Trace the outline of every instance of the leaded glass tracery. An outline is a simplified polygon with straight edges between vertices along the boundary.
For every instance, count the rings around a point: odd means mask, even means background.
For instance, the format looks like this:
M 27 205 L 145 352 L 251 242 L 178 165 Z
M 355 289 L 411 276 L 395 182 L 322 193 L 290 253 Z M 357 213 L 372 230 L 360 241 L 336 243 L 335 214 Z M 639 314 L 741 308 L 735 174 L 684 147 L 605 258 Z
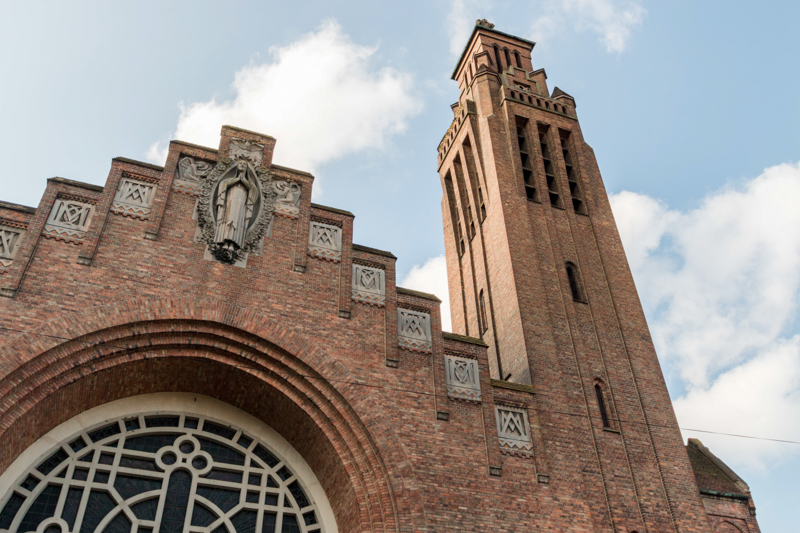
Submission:
M 125 417 L 91 427 L 69 438 L 43 456 L 21 476 L 0 502 L 0 533 L 323 533 L 317 506 L 290 464 L 257 438 L 229 425 L 203 417 L 176 413 L 160 413 Z

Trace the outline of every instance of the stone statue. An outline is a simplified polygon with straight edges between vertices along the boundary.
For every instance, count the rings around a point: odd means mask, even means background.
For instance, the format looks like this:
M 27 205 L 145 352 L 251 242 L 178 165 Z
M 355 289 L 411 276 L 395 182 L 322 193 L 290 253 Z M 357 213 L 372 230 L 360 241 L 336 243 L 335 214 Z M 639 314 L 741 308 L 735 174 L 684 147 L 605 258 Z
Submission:
M 258 191 L 255 175 L 245 160 L 240 160 L 237 164 L 235 175 L 221 180 L 216 190 L 215 211 L 215 220 L 216 224 L 215 241 L 221 248 L 221 253 L 227 257 L 233 257 L 236 250 L 242 248 L 244 243 L 245 233 L 253 216 L 253 210 Z
M 247 254 L 257 250 L 260 240 L 265 234 L 273 215 L 275 194 L 269 169 L 262 167 L 254 168 L 246 158 L 237 158 L 234 162 L 229 158 L 222 158 L 211 173 L 205 178 L 198 205 L 198 220 L 201 230 L 201 240 L 206 243 L 211 254 L 220 261 L 231 264 L 244 259 Z
M 476 25 L 488 28 L 488 29 L 492 29 L 496 26 L 494 24 L 485 19 L 479 19 L 476 21 Z

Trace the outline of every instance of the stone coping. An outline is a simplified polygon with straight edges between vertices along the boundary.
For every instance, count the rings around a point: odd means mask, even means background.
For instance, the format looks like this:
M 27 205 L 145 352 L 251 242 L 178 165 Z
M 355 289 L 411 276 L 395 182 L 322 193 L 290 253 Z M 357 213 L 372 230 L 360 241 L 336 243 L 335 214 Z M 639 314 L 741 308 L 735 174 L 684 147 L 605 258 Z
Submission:
M 433 294 L 413 290 L 401 287 L 396 287 L 397 293 L 409 295 L 431 300 L 441 303 L 441 300 Z
M 443 338 L 476 345 L 485 347 L 489 347 L 482 339 L 456 334 L 451 332 L 447 332 L 443 331 L 442 334 Z
M 391 252 L 369 247 L 357 244 L 353 244 L 351 248 L 355 251 L 370 253 L 383 256 L 394 259 L 398 259 Z
M 121 162 L 132 164 L 146 168 L 149 168 L 154 170 L 163 171 L 164 167 L 128 158 L 120 156 L 115 157 L 111 160 Z
M 535 392 L 533 387 L 529 385 L 520 384 L 496 379 L 491 379 L 491 385 L 495 387 L 513 390 L 534 394 Z
M 0 201 L 0 208 L 1 208 L 28 213 L 36 213 L 36 208 L 13 203 L 10 202 Z
M 60 177 L 53 177 L 48 179 L 49 182 L 59 183 L 86 189 L 98 192 L 102 192 L 105 188 L 102 186 L 96 185 Z
M 355 216 L 354 214 L 346 210 L 339 209 L 314 203 L 311 203 L 311 207 L 317 209 L 344 215 L 349 216 L 354 218 Z

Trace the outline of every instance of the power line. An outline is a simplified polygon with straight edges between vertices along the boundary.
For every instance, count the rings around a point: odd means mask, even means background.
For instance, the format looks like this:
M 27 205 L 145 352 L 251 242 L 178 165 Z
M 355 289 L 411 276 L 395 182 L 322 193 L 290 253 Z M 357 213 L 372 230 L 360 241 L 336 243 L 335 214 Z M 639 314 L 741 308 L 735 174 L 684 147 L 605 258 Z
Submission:
M 319 376 L 306 375 L 294 372 L 274 370 L 270 369 L 269 372 L 287 377 L 289 376 L 300 377 L 307 379 L 316 379 L 330 382 L 374 388 L 399 393 L 413 394 L 422 396 L 435 397 L 435 393 L 389 387 L 385 385 L 362 382 L 330 379 Z M 42 333 L 0 326 L 0 331 L 7 331 L 26 334 L 31 334 L 68 342 L 77 342 L 92 346 L 100 345 L 125 350 L 133 348 L 103 341 L 92 342 L 55 335 L 50 335 Z M 792 444 L 800 444 L 800 441 L 770 438 L 730 433 L 679 427 L 680 430 L 725 436 Z M 583 413 L 574 413 L 552 410 L 539 410 L 554 414 L 599 420 L 602 418 Z M 630 424 L 649 425 L 644 422 L 619 418 L 608 418 L 613 421 Z M 649 426 L 673 429 L 673 426 L 650 423 Z M 252 366 L 238 365 L 228 365 L 237 368 L 252 370 Z M 533 392 L 539 396 L 548 396 L 544 393 Z M 154 345 L 152 348 L 157 349 Z

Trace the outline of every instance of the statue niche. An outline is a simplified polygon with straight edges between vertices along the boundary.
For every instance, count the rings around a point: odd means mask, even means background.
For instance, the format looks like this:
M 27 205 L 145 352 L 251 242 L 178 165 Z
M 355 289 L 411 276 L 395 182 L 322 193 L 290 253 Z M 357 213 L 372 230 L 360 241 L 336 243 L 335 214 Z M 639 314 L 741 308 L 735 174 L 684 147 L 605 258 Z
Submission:
M 212 255 L 221 262 L 232 264 L 245 258 L 247 254 L 255 250 L 269 225 L 273 213 L 275 196 L 269 171 L 263 167 L 256 169 L 243 157 L 235 162 L 228 158 L 223 158 L 217 165 L 212 173 L 205 177 L 198 208 L 198 221 L 202 229 L 202 238 Z

